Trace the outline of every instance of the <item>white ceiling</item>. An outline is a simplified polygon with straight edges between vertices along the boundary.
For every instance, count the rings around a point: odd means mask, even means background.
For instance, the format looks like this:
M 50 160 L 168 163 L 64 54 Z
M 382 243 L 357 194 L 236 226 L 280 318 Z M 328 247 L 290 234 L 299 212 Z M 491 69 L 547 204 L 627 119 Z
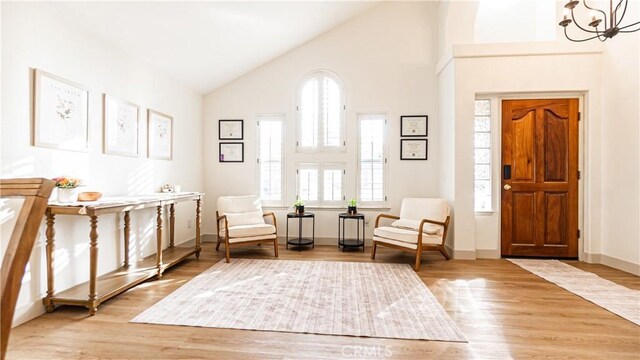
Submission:
M 372 7 L 376 1 L 331 1 L 261 2 L 228 1 L 223 2 L 54 2 L 50 4 L 57 14 L 129 53 L 136 58 L 202 94 L 208 93 L 260 66 Z

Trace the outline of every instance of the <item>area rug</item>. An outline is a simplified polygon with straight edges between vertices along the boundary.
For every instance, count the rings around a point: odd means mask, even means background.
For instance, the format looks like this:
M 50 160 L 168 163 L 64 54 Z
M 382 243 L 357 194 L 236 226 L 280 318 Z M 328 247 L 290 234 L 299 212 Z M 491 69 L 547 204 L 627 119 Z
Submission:
M 615 314 L 640 326 L 640 291 L 630 289 L 600 277 L 595 274 L 581 270 L 577 268 L 557 260 L 507 259 L 526 270 L 575 294 Z
M 466 342 L 463 334 L 414 271 L 407 264 L 382 264 L 346 262 L 232 259 L 231 263 L 219 262 L 134 318 L 130 322 L 205 327 L 372 337 Z

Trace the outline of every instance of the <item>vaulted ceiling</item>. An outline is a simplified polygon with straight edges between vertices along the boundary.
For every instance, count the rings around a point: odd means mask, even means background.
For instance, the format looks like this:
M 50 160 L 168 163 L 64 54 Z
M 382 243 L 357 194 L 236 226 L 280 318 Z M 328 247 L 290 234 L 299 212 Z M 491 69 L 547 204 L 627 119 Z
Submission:
M 238 1 L 216 2 L 176 2 L 54 2 L 50 4 L 54 12 L 66 21 L 78 24 L 84 30 L 109 42 L 163 73 L 202 94 L 208 93 L 285 53 L 374 6 L 377 1 L 329 1 L 253 2 Z

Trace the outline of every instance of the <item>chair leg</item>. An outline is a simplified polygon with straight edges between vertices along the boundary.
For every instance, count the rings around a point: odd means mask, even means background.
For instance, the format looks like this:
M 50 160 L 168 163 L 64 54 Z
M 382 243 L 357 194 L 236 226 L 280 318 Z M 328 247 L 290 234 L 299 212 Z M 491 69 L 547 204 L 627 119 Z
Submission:
M 220 238 L 220 237 L 217 238 L 216 251 L 218 251 L 221 243 Z
M 274 239 L 274 245 L 275 257 L 278 257 L 278 243 L 277 239 Z
M 450 260 L 450 256 L 448 254 L 444 245 L 440 245 L 438 249 L 443 256 L 444 256 L 446 260 Z
M 421 258 L 421 251 L 417 251 L 416 253 L 416 257 L 414 270 L 417 272 L 418 272 L 420 268 Z
M 225 244 L 225 251 L 226 259 L 226 263 L 229 263 L 230 261 L 230 256 L 229 245 L 227 244 Z
M 371 254 L 371 259 L 375 259 L 376 250 L 377 246 L 377 242 L 375 241 L 373 241 L 372 253 Z

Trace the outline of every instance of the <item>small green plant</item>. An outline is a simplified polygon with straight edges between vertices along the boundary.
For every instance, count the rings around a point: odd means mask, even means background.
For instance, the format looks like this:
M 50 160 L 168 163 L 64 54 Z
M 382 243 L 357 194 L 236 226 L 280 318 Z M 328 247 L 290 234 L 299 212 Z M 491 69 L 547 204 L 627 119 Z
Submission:
M 304 202 L 301 199 L 297 198 L 293 205 L 295 206 L 293 207 L 304 206 Z
M 356 207 L 357 203 L 356 199 L 354 198 L 353 198 L 348 202 L 348 206 L 351 207 Z

